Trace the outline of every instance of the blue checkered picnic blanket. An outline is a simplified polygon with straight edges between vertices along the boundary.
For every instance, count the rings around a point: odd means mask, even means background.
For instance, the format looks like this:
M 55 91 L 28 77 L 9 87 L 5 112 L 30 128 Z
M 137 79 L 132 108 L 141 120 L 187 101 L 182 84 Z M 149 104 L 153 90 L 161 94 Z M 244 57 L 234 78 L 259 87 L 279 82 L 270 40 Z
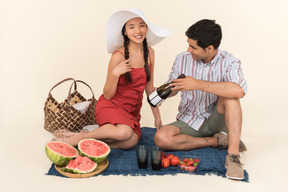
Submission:
M 135 148 L 127 150 L 117 149 L 112 149 L 110 153 L 107 158 L 109 161 L 109 165 L 105 171 L 99 175 L 129 175 L 134 176 L 143 175 L 141 176 L 150 175 L 175 175 L 180 173 L 200 175 L 213 174 L 220 176 L 225 177 L 226 170 L 225 165 L 225 158 L 227 154 L 227 149 L 220 150 L 216 148 L 207 147 L 203 148 L 187 151 L 165 151 L 166 154 L 171 153 L 177 156 L 181 159 L 186 158 L 197 158 L 201 160 L 195 172 L 191 173 L 181 170 L 177 167 L 170 166 L 167 168 L 163 168 L 159 171 L 153 171 L 149 160 L 147 169 L 139 169 L 137 163 Z M 155 146 L 153 138 L 156 128 L 142 127 L 141 129 L 142 133 L 141 138 L 138 143 L 138 145 L 142 144 L 150 146 Z M 55 168 L 53 163 L 51 167 L 48 171 L 47 175 L 62 176 Z M 241 181 L 248 182 L 249 176 L 246 170 L 244 170 L 245 179 Z

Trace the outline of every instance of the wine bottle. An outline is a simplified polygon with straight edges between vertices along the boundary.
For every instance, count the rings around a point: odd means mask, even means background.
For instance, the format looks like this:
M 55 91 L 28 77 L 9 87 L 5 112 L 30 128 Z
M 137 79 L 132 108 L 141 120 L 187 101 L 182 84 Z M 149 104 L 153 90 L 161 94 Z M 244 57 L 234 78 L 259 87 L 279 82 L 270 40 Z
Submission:
M 164 84 L 159 87 L 148 96 L 147 99 L 148 103 L 153 107 L 155 107 L 159 105 L 170 95 L 172 91 L 171 88 L 174 86 L 169 86 L 170 82 L 165 84 Z M 185 78 L 185 76 L 186 75 L 182 74 L 176 79 L 181 78 Z

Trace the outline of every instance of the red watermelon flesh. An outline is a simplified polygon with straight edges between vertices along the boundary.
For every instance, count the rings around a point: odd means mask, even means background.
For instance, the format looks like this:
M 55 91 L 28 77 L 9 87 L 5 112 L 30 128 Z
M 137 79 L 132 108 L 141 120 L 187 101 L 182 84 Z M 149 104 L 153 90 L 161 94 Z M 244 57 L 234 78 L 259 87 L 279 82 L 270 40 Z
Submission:
M 66 167 L 68 169 L 72 169 L 72 166 L 74 162 L 73 158 L 71 161 L 70 159 L 70 161 Z
M 74 161 L 71 167 L 72 170 L 74 170 L 82 159 L 82 156 L 78 155 Z
M 87 157 L 82 157 L 78 164 L 73 171 L 76 173 L 80 173 L 81 174 L 85 173 L 89 173 L 95 170 L 97 166 L 97 163 L 94 162 Z
M 96 143 L 93 141 L 88 141 L 84 143 L 83 142 L 82 147 L 86 147 L 85 151 L 87 155 L 97 156 L 101 156 L 102 155 L 107 151 L 107 147 L 105 146 L 101 143 Z
M 63 156 L 70 157 L 75 157 L 73 156 L 77 155 L 77 150 L 76 152 L 75 148 L 70 148 L 72 147 L 67 145 L 67 144 L 59 142 L 51 142 L 47 143 L 47 145 L 50 149 L 59 154 Z
M 83 139 L 85 140 L 81 140 L 78 144 L 78 148 L 81 156 L 86 156 L 92 160 L 93 161 L 99 164 L 100 163 L 104 161 L 110 152 L 111 151 L 109 146 L 105 143 L 99 140 L 91 139 Z
M 73 172 L 72 166 L 74 162 L 73 158 L 72 160 L 70 160 L 67 166 L 61 169 L 62 171 L 67 172 Z
M 70 160 L 70 161 L 66 167 L 61 169 L 62 171 L 66 172 L 70 172 L 78 174 L 82 174 L 89 173 L 95 170 L 97 166 L 97 163 L 94 162 L 87 157 L 83 157 L 79 155 L 78 155 L 75 160 Z

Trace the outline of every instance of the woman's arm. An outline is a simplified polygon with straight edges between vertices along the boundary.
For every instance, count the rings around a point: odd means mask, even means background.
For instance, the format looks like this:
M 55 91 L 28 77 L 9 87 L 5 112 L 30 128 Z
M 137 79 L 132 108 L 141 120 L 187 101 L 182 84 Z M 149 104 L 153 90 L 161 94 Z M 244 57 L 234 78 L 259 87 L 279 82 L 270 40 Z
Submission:
M 107 75 L 106 82 L 103 89 L 104 98 L 108 100 L 109 100 L 115 95 L 117 87 L 118 82 L 120 75 L 124 74 L 127 72 L 131 71 L 131 64 L 129 64 L 130 59 L 126 60 L 124 59 L 123 55 L 122 55 L 119 53 L 112 54 L 112 55 L 109 63 Z
M 177 79 L 173 81 L 174 82 L 169 85 L 174 86 L 176 86 L 171 90 L 178 91 L 184 91 L 199 90 L 217 95 L 222 97 L 233 98 L 242 98 L 244 95 L 244 91 L 238 84 L 231 82 L 213 82 L 201 80 L 198 80 L 192 77 L 188 76 L 184 77 L 186 78 L 181 79 Z
M 145 91 L 147 96 L 155 90 L 154 83 L 154 61 L 155 55 L 154 51 L 150 46 L 149 49 L 149 53 L 151 57 L 152 63 L 150 63 L 151 67 L 151 77 L 150 81 L 146 84 Z M 159 108 L 157 107 L 151 107 L 152 112 L 154 117 L 154 123 L 157 130 L 162 126 L 162 122 Z

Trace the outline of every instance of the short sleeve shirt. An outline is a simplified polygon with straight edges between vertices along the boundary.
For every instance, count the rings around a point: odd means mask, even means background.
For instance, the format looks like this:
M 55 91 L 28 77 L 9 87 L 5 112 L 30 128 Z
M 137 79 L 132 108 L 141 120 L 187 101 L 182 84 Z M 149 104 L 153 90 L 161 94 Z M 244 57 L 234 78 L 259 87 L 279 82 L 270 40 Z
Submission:
M 177 78 L 182 73 L 193 78 L 201 80 L 217 82 L 233 82 L 239 85 L 243 90 L 246 95 L 247 90 L 247 86 L 243 74 L 241 67 L 241 62 L 230 54 L 227 52 L 219 49 L 213 60 L 208 63 L 204 63 L 200 60 L 193 60 L 192 56 L 190 52 L 184 52 L 176 56 L 168 81 L 169 82 Z M 198 131 L 206 119 L 209 118 L 217 102 L 218 96 L 216 95 L 198 90 L 191 91 L 182 91 L 180 104 L 178 109 L 179 111 L 176 118 L 184 122 L 189 125 L 194 129 Z

